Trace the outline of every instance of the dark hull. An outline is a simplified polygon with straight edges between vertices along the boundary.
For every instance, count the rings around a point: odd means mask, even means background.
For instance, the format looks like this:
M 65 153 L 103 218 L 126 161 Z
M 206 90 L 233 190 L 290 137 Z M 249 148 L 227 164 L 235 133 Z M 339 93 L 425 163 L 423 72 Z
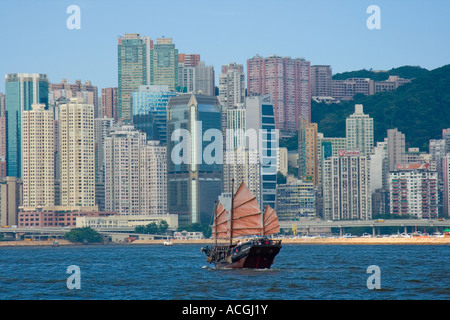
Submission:
M 266 244 L 258 242 L 251 242 L 229 247 L 214 247 L 204 250 L 207 257 L 207 261 L 214 264 L 217 269 L 241 269 L 245 268 L 254 269 L 269 269 L 273 263 L 275 257 L 279 252 L 281 248 L 281 241 L 270 241 L 270 243 Z M 222 254 L 218 254 L 219 251 Z

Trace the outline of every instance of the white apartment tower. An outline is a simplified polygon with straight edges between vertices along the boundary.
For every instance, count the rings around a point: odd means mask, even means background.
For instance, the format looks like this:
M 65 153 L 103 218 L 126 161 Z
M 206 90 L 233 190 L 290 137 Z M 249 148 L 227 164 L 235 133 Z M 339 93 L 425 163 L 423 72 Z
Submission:
M 243 64 L 230 63 L 230 64 L 222 66 L 222 72 L 219 76 L 219 99 L 221 103 L 224 108 L 229 108 L 241 104 L 245 104 L 245 75 L 243 71 Z
M 139 149 L 146 144 L 146 134 L 137 130 L 131 125 L 111 128 L 110 136 L 105 138 L 104 142 L 105 204 L 106 211 L 114 211 L 120 214 L 140 214 L 139 180 L 140 170 L 139 166 L 140 162 Z
M 159 141 L 148 141 L 146 145 L 140 148 L 140 176 L 141 214 L 167 214 L 167 209 L 167 147 L 159 145 Z
M 374 136 L 373 119 L 369 117 L 369 115 L 363 113 L 363 105 L 359 104 L 355 104 L 355 112 L 346 119 L 346 130 L 347 146 L 347 150 L 359 150 L 362 156 L 367 156 L 372 153 L 374 144 Z
M 85 104 L 81 98 L 72 98 L 69 103 L 61 105 L 59 118 L 60 132 L 60 178 L 61 206 L 95 207 L 95 163 L 94 140 L 94 105 Z
M 356 219 L 371 219 L 372 213 L 371 203 L 370 174 L 369 162 L 368 158 L 359 154 L 360 152 L 340 150 L 339 156 L 326 159 L 323 163 L 323 207 L 325 219 L 333 220 Z
M 146 134 L 129 125 L 119 127 L 112 127 L 109 135 L 104 141 L 105 185 L 105 206 L 106 210 L 116 211 L 120 214 L 127 215 L 158 214 L 167 213 L 167 156 L 166 147 L 159 145 L 159 141 L 146 141 Z
M 32 110 L 23 111 L 21 129 L 22 149 L 21 153 L 22 157 L 23 200 L 23 207 L 37 207 L 54 206 L 54 131 L 53 110 L 45 110 L 46 104 L 32 104 Z

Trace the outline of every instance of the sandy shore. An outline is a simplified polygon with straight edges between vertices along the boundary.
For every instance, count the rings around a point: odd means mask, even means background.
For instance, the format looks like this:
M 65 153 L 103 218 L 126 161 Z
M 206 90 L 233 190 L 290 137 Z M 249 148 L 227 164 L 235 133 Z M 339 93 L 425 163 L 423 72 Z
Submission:
M 415 237 L 413 238 L 309 238 L 287 239 L 281 239 L 283 244 L 327 244 L 350 245 L 379 245 L 383 244 L 390 245 L 450 245 L 450 237 L 442 238 L 433 237 L 423 238 Z M 173 245 L 180 244 L 212 244 L 216 241 L 209 239 L 204 239 L 202 240 L 171 240 Z M 163 244 L 165 240 L 136 240 L 131 244 Z
M 345 245 L 450 245 L 450 237 L 441 238 L 433 237 L 424 238 L 418 237 L 412 238 L 309 238 L 287 239 L 281 239 L 283 244 L 314 244 Z M 0 247 L 5 246 L 52 246 L 53 241 L 0 241 Z M 182 244 L 191 244 L 206 245 L 215 243 L 215 241 L 210 239 L 203 239 L 201 240 L 171 240 L 173 245 Z M 151 244 L 162 244 L 167 240 L 136 240 L 134 241 L 128 245 Z M 70 241 L 61 239 L 57 241 L 60 246 L 69 245 L 78 245 L 75 243 L 71 243 Z

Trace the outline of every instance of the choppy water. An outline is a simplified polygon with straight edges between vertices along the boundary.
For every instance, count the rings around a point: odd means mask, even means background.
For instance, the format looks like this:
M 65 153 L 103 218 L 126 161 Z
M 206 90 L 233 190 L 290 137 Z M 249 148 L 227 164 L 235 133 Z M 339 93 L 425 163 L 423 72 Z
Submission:
M 158 245 L 117 245 L 41 247 L 0 247 L 0 300 L 100 299 L 105 300 L 236 300 L 269 300 L 273 299 L 296 300 L 324 299 L 329 300 L 367 300 L 371 299 L 390 300 L 396 299 L 409 300 L 446 300 L 450 298 L 450 281 L 448 276 L 450 269 L 450 246 L 368 245 L 284 245 L 270 270 L 217 270 L 209 267 L 199 245 L 180 245 L 169 247 Z M 80 289 L 68 289 L 66 282 L 70 275 L 66 270 L 71 264 L 80 267 Z M 367 273 L 367 268 L 373 264 L 380 268 L 380 289 L 368 290 L 367 279 L 372 275 Z

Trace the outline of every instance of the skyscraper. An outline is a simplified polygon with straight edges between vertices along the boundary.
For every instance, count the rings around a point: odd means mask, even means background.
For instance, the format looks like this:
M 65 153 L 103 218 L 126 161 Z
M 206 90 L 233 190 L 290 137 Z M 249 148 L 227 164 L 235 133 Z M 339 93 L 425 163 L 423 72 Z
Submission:
M 101 93 L 101 117 L 114 118 L 117 122 L 118 118 L 118 88 L 114 87 L 109 87 L 111 88 L 102 88 Z
M 261 208 L 265 208 L 267 204 L 274 208 L 276 203 L 276 183 L 277 165 L 278 143 L 279 136 L 278 131 L 275 127 L 274 112 L 274 107 L 270 94 L 263 96 L 254 96 L 246 98 L 246 131 L 253 130 L 255 133 L 258 141 L 256 147 L 251 138 L 247 147 L 250 151 L 256 150 L 259 154 L 260 160 L 260 174 L 261 196 L 258 202 Z
M 5 75 L 5 80 L 6 96 L 5 101 L 6 119 L 7 141 L 7 175 L 21 178 L 21 121 L 22 112 L 32 109 L 31 105 L 40 103 L 48 105 L 48 94 L 49 82 L 46 74 L 13 73 Z
M 146 134 L 137 130 L 130 124 L 125 126 L 119 126 L 112 128 L 109 136 L 105 138 L 104 143 L 105 181 L 105 206 L 106 210 L 118 212 L 120 214 L 132 215 L 141 214 L 141 201 L 144 199 L 140 197 L 140 156 L 139 151 L 146 143 Z
M 318 128 L 317 123 L 310 123 L 306 120 L 300 117 L 299 131 L 298 138 L 298 148 L 299 156 L 298 160 L 299 168 L 299 176 L 303 181 L 310 182 L 317 186 L 319 182 L 318 143 Z
M 60 106 L 60 174 L 61 184 L 60 182 L 61 206 L 74 206 L 91 208 L 95 206 L 95 162 L 94 139 L 94 105 L 84 104 L 83 98 L 72 98 L 69 103 Z
M 213 66 L 207 66 L 203 61 L 199 61 L 195 66 L 187 65 L 183 63 L 178 63 L 178 80 L 177 91 L 187 93 L 200 93 L 205 95 L 214 96 L 215 94 L 215 75 Z
M 219 76 L 219 99 L 221 103 L 224 108 L 229 108 L 241 104 L 245 104 L 245 76 L 242 64 L 230 63 L 230 64 L 222 66 L 222 72 Z
M 175 90 L 178 85 L 178 50 L 172 42 L 172 38 L 157 38 L 157 42 L 153 46 L 150 52 L 150 85 L 168 85 L 170 90 Z
M 355 219 L 371 219 L 372 215 L 372 198 L 370 186 L 370 174 L 369 161 L 367 157 L 363 156 L 357 151 L 350 151 L 340 150 L 338 156 L 329 158 L 323 162 L 323 204 L 324 218 L 332 220 Z
M 396 127 L 395 129 L 388 129 L 387 132 L 388 155 L 389 171 L 396 170 L 396 165 L 403 162 L 403 160 L 405 153 L 405 135 L 399 131 Z
M 179 215 L 179 225 L 184 226 L 194 223 L 211 224 L 214 210 L 214 203 L 222 191 L 222 169 L 223 157 L 221 107 L 217 97 L 195 94 L 190 94 L 170 98 L 167 108 L 167 137 L 168 143 L 167 156 L 168 184 L 168 212 Z
M 327 97 L 331 97 L 332 93 L 332 70 L 331 66 L 327 65 L 315 65 L 311 67 L 311 96 Z
M 346 119 L 346 127 L 347 149 L 350 150 L 359 150 L 363 156 L 367 156 L 372 153 L 374 144 L 374 138 L 373 119 L 369 117 L 369 115 L 363 113 L 363 105 L 359 104 L 355 104 L 355 112 Z
M 393 215 L 408 215 L 412 217 L 420 219 L 425 218 L 437 218 L 438 214 L 439 193 L 438 192 L 438 173 L 435 171 L 430 171 L 428 164 L 404 164 L 397 166 L 398 171 L 391 171 L 389 178 L 390 202 L 390 213 Z
M 150 85 L 148 86 L 139 86 L 138 91 L 132 93 L 133 115 L 133 124 L 135 128 L 146 133 L 147 137 L 147 140 L 159 140 L 161 145 L 167 145 L 167 131 L 166 127 L 167 113 L 167 105 L 170 98 L 177 95 L 175 91 L 170 91 L 168 85 Z
M 55 201 L 54 196 L 54 133 L 53 110 L 45 110 L 46 104 L 32 104 L 32 110 L 26 110 L 22 112 L 22 132 L 21 136 L 22 142 L 22 170 L 23 192 L 23 207 L 38 207 L 53 206 Z
M 146 145 L 142 146 L 140 149 L 140 182 L 141 214 L 167 214 L 167 147 L 160 145 L 159 141 L 147 141 Z
M 132 118 L 131 93 L 137 90 L 140 85 L 145 85 L 149 84 L 150 56 L 150 52 L 153 42 L 147 37 L 143 37 L 138 34 L 126 34 L 122 37 L 119 37 L 118 42 L 118 119 L 130 124 Z
M 298 120 L 300 116 L 310 121 L 311 118 L 310 62 L 302 58 L 297 58 L 293 59 L 289 57 L 270 56 L 267 58 L 256 56 L 247 60 L 247 96 L 262 95 L 270 94 L 273 100 L 276 128 L 280 130 L 282 134 L 290 136 L 294 135 L 298 129 Z

